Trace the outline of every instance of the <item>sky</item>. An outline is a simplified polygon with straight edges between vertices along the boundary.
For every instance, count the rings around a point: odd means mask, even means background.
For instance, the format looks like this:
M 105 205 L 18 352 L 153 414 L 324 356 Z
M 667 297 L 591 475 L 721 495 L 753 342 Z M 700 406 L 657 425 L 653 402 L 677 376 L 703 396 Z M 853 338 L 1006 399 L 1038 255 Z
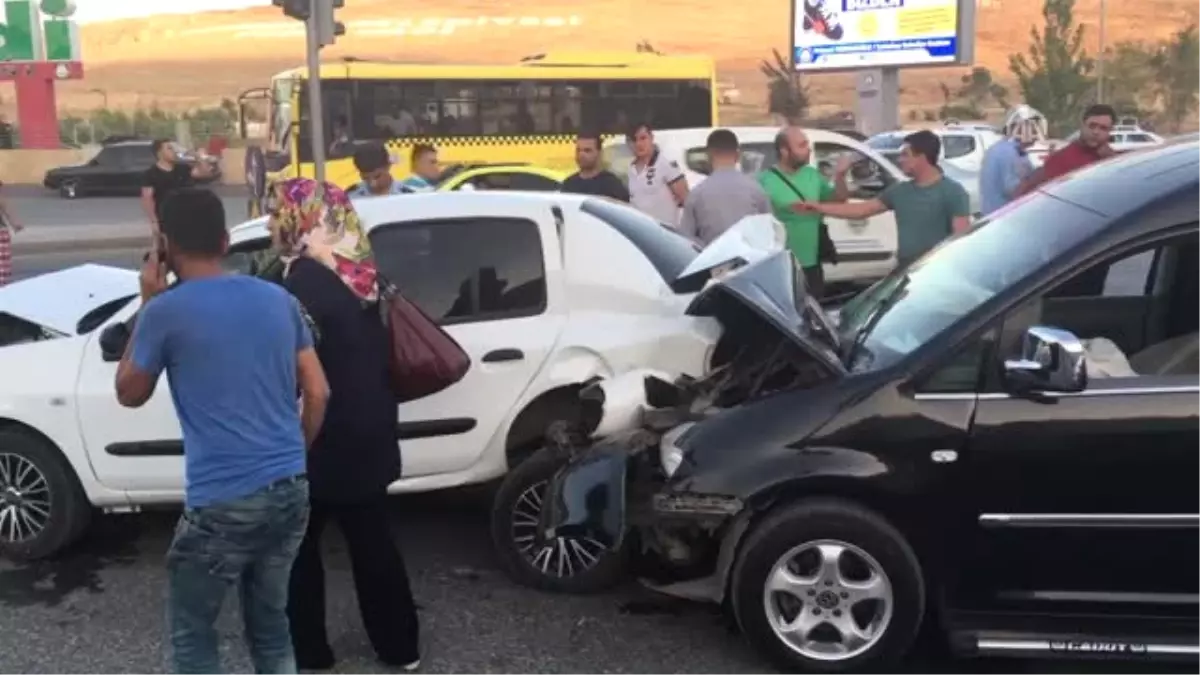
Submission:
M 81 23 L 128 18 L 136 18 L 159 14 L 184 14 L 202 11 L 237 9 L 254 6 L 270 5 L 270 0 L 169 0 L 165 2 L 161 0 L 77 0 L 77 11 L 74 18 Z

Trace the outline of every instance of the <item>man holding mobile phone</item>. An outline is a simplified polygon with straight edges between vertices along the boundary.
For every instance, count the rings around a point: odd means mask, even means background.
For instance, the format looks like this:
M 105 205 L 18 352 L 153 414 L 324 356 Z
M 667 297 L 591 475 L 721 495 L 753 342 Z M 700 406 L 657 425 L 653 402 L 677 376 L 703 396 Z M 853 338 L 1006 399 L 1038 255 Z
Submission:
M 210 191 L 185 187 L 171 195 L 163 204 L 161 242 L 149 253 L 141 273 L 142 306 L 130 342 L 119 365 L 114 387 L 120 404 L 139 408 L 151 398 L 162 373 L 167 372 L 172 399 L 182 428 L 185 460 L 185 508 L 167 555 L 169 633 L 175 672 L 221 672 L 216 624 L 226 594 L 239 591 L 247 641 L 256 673 L 294 673 L 297 669 L 286 611 L 291 568 L 308 524 L 309 505 L 305 454 L 322 426 L 330 389 L 297 300 L 281 286 L 250 276 L 225 274 L 221 262 L 229 244 L 221 200 Z M 168 271 L 174 272 L 182 282 L 166 293 Z

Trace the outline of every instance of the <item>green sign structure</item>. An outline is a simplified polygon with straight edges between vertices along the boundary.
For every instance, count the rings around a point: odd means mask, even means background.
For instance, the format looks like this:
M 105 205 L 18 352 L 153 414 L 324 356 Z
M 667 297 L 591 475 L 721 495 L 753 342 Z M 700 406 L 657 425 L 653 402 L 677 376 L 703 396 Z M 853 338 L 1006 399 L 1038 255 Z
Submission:
M 0 61 L 80 61 L 80 55 L 77 24 L 68 18 L 75 10 L 73 0 L 42 0 L 40 8 L 31 0 L 6 0 L 4 4 L 6 20 L 0 27 Z M 42 14 L 52 17 L 43 21 Z

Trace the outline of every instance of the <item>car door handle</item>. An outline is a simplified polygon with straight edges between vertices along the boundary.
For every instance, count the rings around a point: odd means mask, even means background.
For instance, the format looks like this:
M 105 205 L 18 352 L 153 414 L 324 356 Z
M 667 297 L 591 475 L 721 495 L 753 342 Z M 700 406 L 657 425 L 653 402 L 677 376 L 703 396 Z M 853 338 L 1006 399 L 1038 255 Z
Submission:
M 525 354 L 520 350 L 511 348 L 495 350 L 485 354 L 482 360 L 485 363 L 492 363 L 523 360 Z
M 865 228 L 868 224 L 868 220 L 850 220 L 848 222 L 850 227 L 855 228 Z

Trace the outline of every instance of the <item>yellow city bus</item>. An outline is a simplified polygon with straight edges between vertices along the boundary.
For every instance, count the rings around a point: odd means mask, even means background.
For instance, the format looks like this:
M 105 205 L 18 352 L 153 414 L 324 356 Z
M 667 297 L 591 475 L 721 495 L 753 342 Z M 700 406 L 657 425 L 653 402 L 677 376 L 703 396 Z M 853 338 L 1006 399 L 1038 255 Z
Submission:
M 442 165 L 528 163 L 562 170 L 572 167 L 574 134 L 583 129 L 609 136 L 625 134 L 632 123 L 645 121 L 657 129 L 717 126 L 717 96 L 714 64 L 710 58 L 640 53 L 544 54 L 528 57 L 513 65 L 430 65 L 359 61 L 321 64 L 320 73 L 323 96 L 328 180 L 339 185 L 351 185 L 359 179 L 350 159 L 356 142 L 383 141 L 396 157 L 394 173 L 399 179 L 409 174 L 409 153 L 414 144 L 423 143 L 437 147 Z M 314 175 L 306 84 L 309 74 L 305 67 L 276 74 L 269 91 L 259 90 L 269 102 L 267 150 L 277 158 L 268 178 Z

